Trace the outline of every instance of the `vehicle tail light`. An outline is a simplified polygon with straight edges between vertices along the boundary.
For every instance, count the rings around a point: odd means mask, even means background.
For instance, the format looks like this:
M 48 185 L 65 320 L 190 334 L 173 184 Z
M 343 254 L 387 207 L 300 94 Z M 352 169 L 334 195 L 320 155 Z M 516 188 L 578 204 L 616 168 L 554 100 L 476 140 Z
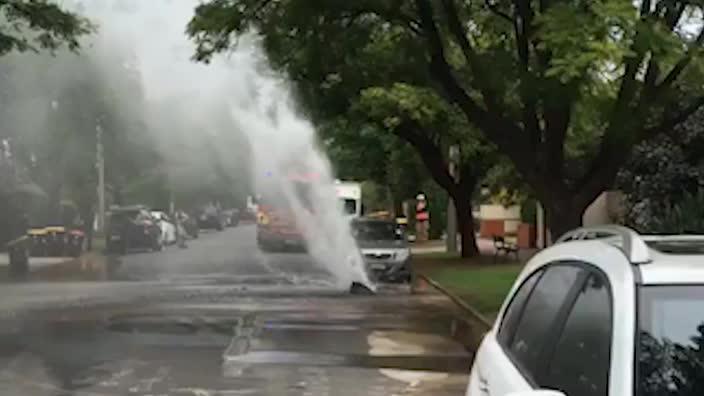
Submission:
M 259 211 L 257 214 L 257 223 L 260 225 L 265 225 L 269 224 L 270 220 L 268 215 L 262 211 Z

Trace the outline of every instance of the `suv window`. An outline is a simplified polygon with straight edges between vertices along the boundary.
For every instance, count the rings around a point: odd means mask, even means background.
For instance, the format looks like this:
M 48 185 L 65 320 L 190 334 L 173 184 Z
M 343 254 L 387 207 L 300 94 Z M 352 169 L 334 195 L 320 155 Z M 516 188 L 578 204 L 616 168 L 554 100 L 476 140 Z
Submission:
M 637 396 L 659 396 L 663 395 L 694 396 L 704 395 L 704 377 L 702 369 L 704 365 L 704 285 L 692 285 L 639 286 L 639 334 L 637 342 L 638 349 Z
M 510 345 L 511 342 L 515 333 L 515 330 L 526 302 L 535 285 L 544 271 L 540 270 L 530 275 L 521 285 L 514 295 L 505 312 L 499 331 L 498 337 L 500 342 L 504 345 Z
M 540 381 L 541 387 L 558 389 L 571 396 L 599 396 L 608 394 L 608 375 L 610 364 L 610 355 L 612 320 L 612 306 L 609 287 L 604 277 L 596 273 L 591 273 L 585 281 L 565 322 L 564 328 L 557 342 L 552 359 L 549 361 L 546 378 Z
M 541 356 L 548 332 L 565 302 L 566 297 L 583 270 L 576 266 L 559 264 L 548 267 L 530 295 L 523 311 L 514 335 L 508 347 L 508 352 L 524 374 L 534 379 L 536 375 L 536 369 L 539 365 Z

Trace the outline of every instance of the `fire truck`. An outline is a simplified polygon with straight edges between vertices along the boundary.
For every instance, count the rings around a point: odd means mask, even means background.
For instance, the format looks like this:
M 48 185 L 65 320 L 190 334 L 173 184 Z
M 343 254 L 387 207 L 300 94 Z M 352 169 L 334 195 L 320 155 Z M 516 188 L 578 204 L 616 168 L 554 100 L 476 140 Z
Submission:
M 294 210 L 301 210 L 312 211 L 312 202 L 310 202 L 310 190 L 317 179 L 315 175 L 291 174 L 282 184 L 293 189 L 293 193 L 303 208 L 294 208 L 288 197 L 283 190 L 283 186 L 273 182 L 263 187 L 257 200 L 257 241 L 259 248 L 263 251 L 277 251 L 289 248 L 305 249 L 305 238 L 296 223 Z
M 305 237 L 296 223 L 296 214 L 294 210 L 303 211 L 302 216 L 312 216 L 315 210 L 311 195 L 311 191 L 315 183 L 319 182 L 319 178 L 314 174 L 288 175 L 287 184 L 291 187 L 299 205 L 295 209 L 281 190 L 281 186 L 269 186 L 259 195 L 257 205 L 257 241 L 259 248 L 263 251 L 278 251 L 290 248 L 294 248 L 300 250 L 305 249 Z M 335 182 L 335 190 L 343 215 L 348 218 L 361 216 L 361 184 L 352 182 Z

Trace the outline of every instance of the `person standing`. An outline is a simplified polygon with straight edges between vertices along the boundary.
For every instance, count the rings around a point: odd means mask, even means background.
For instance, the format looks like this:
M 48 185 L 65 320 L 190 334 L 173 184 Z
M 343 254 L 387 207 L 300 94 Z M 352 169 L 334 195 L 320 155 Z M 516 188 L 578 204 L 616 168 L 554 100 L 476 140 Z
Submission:
M 187 248 L 186 237 L 186 233 L 184 223 L 186 219 L 185 212 L 177 210 L 174 217 L 175 221 L 176 235 L 177 239 L 177 243 L 180 248 Z
M 429 221 L 429 213 L 428 204 L 425 195 L 421 193 L 417 195 L 416 200 L 416 217 L 415 215 L 416 223 L 416 239 L 419 241 L 428 241 Z

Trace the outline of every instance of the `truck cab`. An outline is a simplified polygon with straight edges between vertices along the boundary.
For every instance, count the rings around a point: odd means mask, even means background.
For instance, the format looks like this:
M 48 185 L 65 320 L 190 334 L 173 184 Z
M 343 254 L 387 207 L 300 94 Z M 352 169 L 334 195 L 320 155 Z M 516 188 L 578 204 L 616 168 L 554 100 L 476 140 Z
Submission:
M 358 218 L 362 216 L 362 200 L 361 202 L 362 192 L 361 183 L 355 182 L 350 182 L 336 181 L 335 184 L 336 194 L 343 212 L 344 216 L 351 218 Z

